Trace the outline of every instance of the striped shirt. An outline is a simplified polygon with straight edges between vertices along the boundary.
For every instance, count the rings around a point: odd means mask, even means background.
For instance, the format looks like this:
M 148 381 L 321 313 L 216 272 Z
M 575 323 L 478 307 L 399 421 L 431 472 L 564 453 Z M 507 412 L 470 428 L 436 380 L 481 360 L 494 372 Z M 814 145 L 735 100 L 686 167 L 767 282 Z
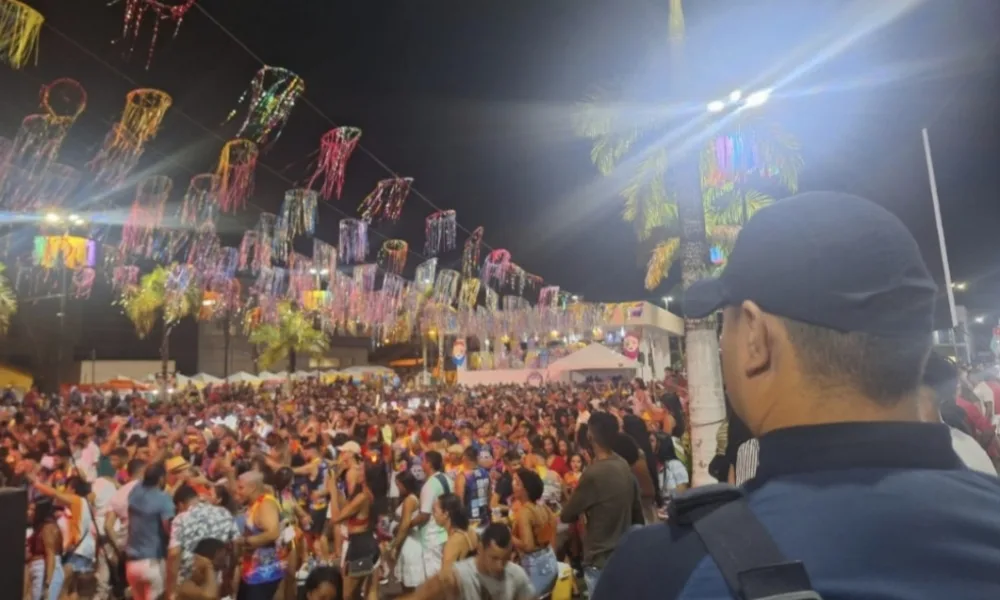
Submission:
M 735 466 L 735 485 L 740 486 L 754 478 L 758 467 L 759 442 L 755 437 L 741 444 L 737 451 Z

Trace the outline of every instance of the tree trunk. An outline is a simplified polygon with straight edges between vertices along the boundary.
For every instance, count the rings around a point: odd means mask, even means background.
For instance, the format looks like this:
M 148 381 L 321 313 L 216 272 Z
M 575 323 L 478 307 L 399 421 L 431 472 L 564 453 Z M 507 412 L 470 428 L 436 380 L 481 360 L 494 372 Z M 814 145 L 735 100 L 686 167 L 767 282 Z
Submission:
M 297 356 L 295 349 L 289 349 L 289 377 L 296 372 Z
M 169 338 L 174 325 L 168 325 L 164 324 L 163 333 L 160 350 L 161 366 L 160 399 L 161 402 L 167 402 L 169 399 L 169 381 L 168 377 L 169 373 Z
M 704 319 L 685 319 L 686 365 L 690 419 L 689 423 L 692 453 L 692 485 L 696 486 L 714 483 L 715 479 L 708 474 L 708 465 L 716 453 L 716 434 L 726 415 L 725 404 L 715 316 Z M 682 161 L 676 174 L 678 191 L 678 214 L 682 230 L 680 248 L 683 287 L 686 288 L 705 275 L 708 256 L 708 245 L 705 233 L 705 220 L 697 152 L 692 152 L 695 156 Z

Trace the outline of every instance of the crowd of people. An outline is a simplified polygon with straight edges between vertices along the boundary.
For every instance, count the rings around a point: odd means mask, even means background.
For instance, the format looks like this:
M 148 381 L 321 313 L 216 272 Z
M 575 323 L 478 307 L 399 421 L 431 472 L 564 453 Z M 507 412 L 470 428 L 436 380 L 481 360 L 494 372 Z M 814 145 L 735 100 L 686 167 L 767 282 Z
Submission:
M 620 538 L 633 526 L 658 521 L 671 495 L 686 488 L 688 481 L 681 441 L 684 432 L 683 381 L 677 378 L 647 386 L 642 380 L 528 387 L 394 389 L 378 381 L 325 384 L 311 379 L 266 392 L 246 385 L 182 390 L 170 402 L 150 403 L 142 394 L 78 394 L 48 399 L 31 392 L 18 404 L 8 402 L 3 447 L 7 484 L 29 486 L 30 505 L 25 598 L 116 598 L 126 590 L 134 598 L 222 598 L 291 600 L 304 593 L 313 599 L 377 597 L 385 584 L 415 598 L 438 598 L 450 587 L 467 597 L 530 598 L 554 591 L 561 561 L 592 585 Z M 500 581 L 506 592 L 484 589 Z
M 688 414 L 684 378 L 672 373 L 664 382 L 602 381 L 563 385 L 401 389 L 373 383 L 298 381 L 276 391 L 226 386 L 152 405 L 139 395 L 82 396 L 46 400 L 33 393 L 4 409 L 2 444 L 5 483 L 30 488 L 24 598 L 43 600 L 89 598 L 287 600 L 383 598 L 390 583 L 409 599 L 519 600 L 587 593 L 592 598 L 993 598 L 1000 594 L 1000 530 L 997 435 L 992 423 L 1000 384 L 992 369 L 971 375 L 930 350 L 935 288 L 911 236 L 893 216 L 860 198 L 822 193 L 784 201 L 755 215 L 744 229 L 720 279 L 700 282 L 686 292 L 687 316 L 703 318 L 722 310 L 722 364 L 728 408 L 708 474 L 736 486 L 689 487 Z

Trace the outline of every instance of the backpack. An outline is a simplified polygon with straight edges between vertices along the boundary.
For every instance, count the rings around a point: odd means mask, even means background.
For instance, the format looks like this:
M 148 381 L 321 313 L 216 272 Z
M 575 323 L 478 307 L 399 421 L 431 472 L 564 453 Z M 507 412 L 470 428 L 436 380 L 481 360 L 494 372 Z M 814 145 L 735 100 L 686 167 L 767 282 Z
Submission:
M 823 600 L 813 588 L 802 561 L 788 561 L 763 525 L 751 511 L 743 489 L 727 484 L 716 484 L 697 488 L 676 496 L 669 506 L 670 521 L 680 526 L 693 528 L 722 574 L 734 597 L 740 600 Z

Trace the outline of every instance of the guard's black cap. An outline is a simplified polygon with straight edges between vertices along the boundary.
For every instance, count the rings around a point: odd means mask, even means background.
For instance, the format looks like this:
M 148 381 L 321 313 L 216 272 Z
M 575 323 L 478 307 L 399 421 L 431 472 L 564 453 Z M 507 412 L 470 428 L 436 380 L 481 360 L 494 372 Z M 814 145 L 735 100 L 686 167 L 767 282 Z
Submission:
M 843 332 L 864 332 L 885 336 L 931 332 L 937 288 L 909 231 L 894 215 L 867 200 L 851 195 L 829 192 L 809 192 L 785 199 L 757 212 L 742 230 L 720 278 L 697 281 L 684 294 L 683 307 L 686 317 L 703 318 L 722 308 L 751 300 L 771 314 Z

